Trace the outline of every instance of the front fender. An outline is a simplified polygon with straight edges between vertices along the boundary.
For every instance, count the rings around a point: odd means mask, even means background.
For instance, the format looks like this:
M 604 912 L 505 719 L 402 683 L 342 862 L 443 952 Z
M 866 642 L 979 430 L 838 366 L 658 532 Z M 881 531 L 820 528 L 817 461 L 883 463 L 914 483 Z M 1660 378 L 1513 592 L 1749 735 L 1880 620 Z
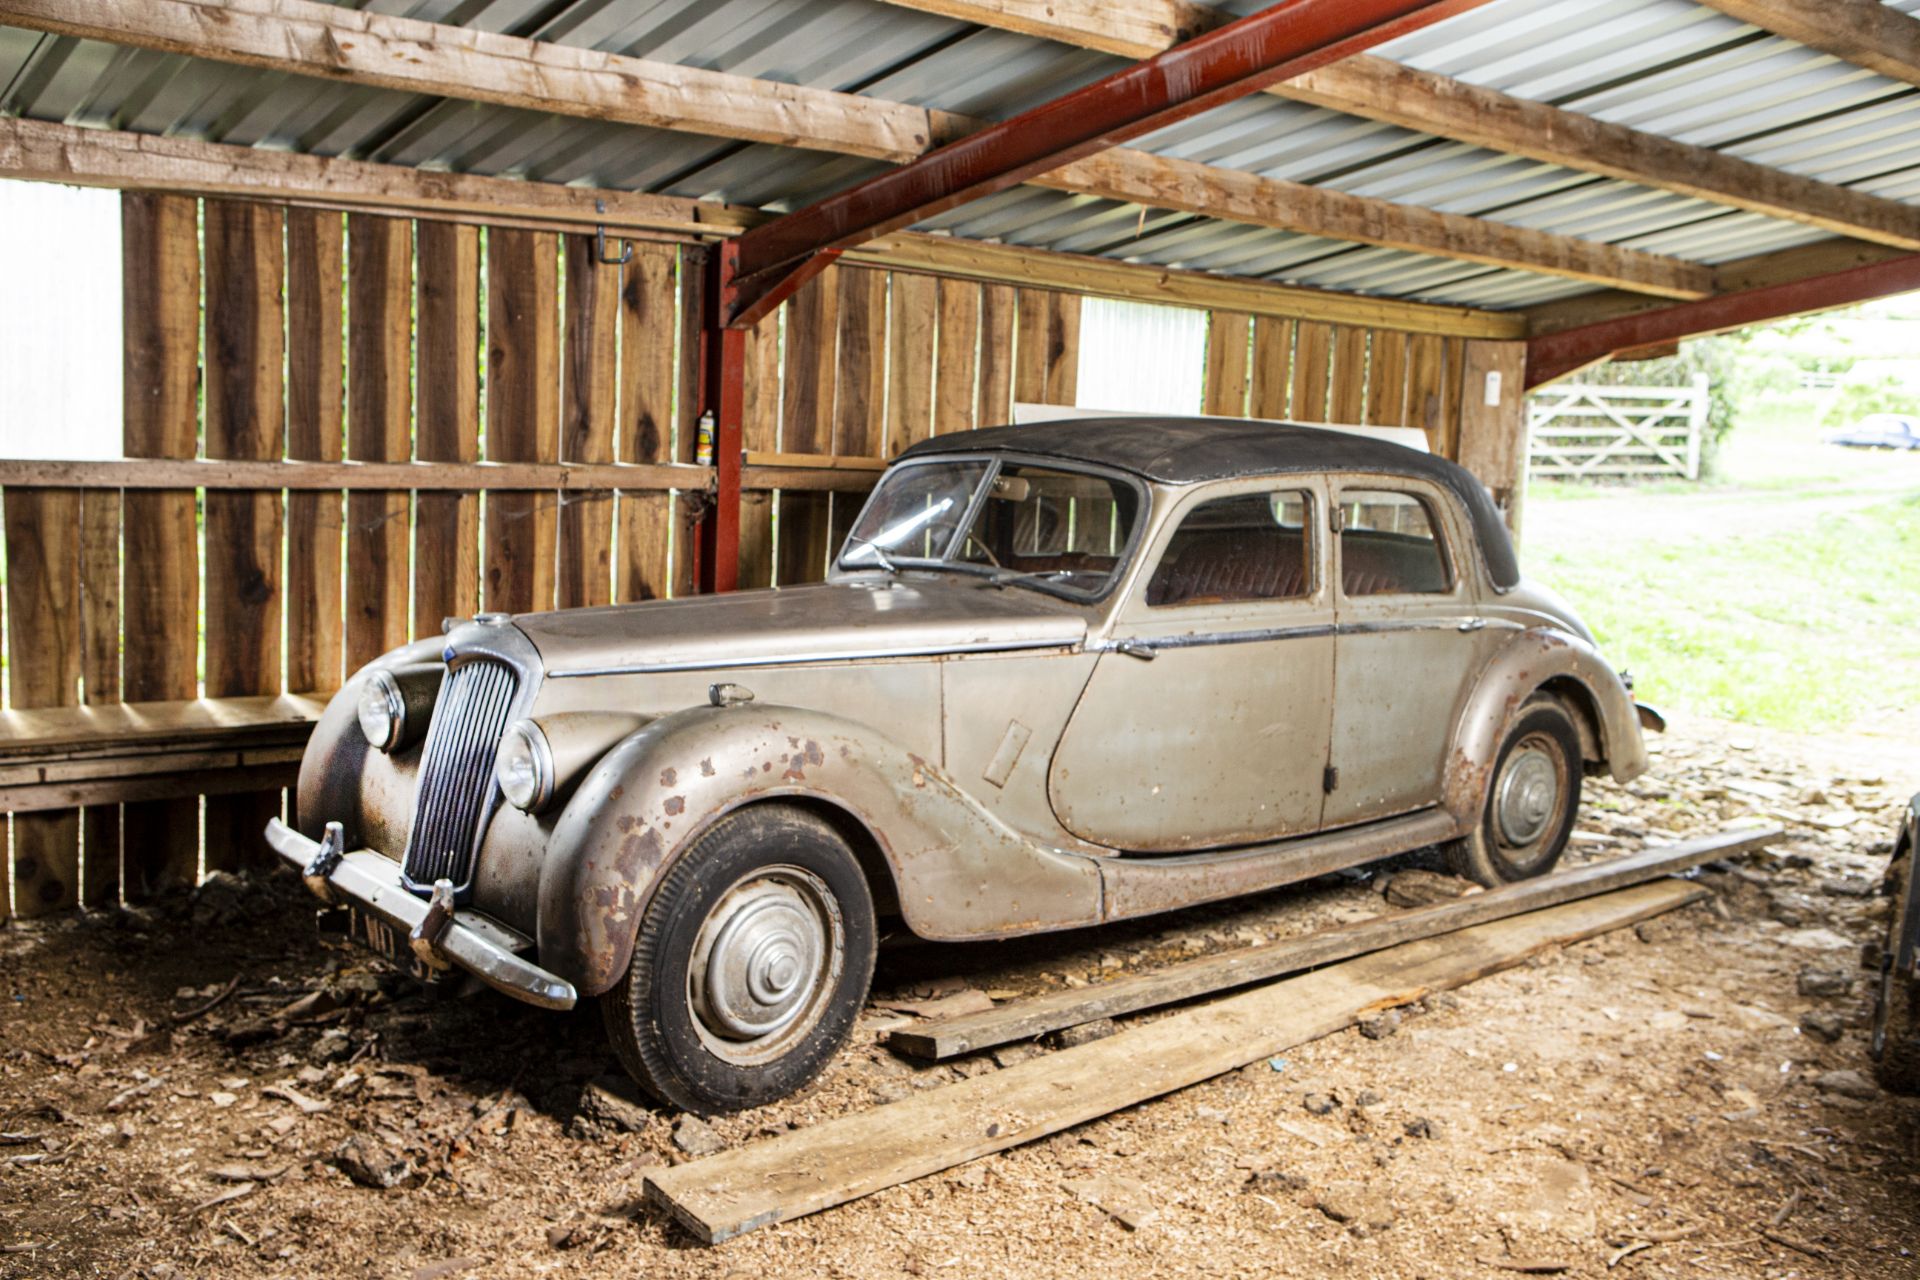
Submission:
M 1648 758 L 1633 699 L 1615 670 L 1584 639 L 1554 628 L 1533 628 L 1515 634 L 1486 667 L 1468 697 L 1456 726 L 1442 803 L 1465 828 L 1479 821 L 1487 785 L 1502 741 L 1526 699 L 1551 682 L 1576 683 L 1592 711 L 1602 759 L 1615 781 L 1626 782 L 1647 771 Z
M 1032 845 L 975 803 L 930 763 L 864 725 L 837 715 L 799 708 L 752 704 L 687 710 L 653 721 L 612 748 L 580 783 L 553 828 L 540 876 L 537 933 L 540 962 L 590 996 L 605 992 L 626 972 L 641 914 L 665 868 L 724 815 L 755 801 L 795 797 L 837 809 L 865 829 L 884 862 L 908 927 L 922 937 L 945 940 L 997 937 L 1095 923 L 1101 914 L 1100 877 L 1092 859 Z

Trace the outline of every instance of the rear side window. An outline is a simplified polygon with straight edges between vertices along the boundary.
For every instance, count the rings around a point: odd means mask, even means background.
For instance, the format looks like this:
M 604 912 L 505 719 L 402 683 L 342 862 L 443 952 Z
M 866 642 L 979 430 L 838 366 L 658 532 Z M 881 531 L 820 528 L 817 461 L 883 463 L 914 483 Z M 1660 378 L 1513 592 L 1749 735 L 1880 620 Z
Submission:
M 1157 607 L 1229 602 L 1301 598 L 1312 594 L 1312 538 L 1309 526 L 1310 498 L 1305 491 L 1285 490 L 1219 498 L 1200 503 L 1182 519 L 1148 585 L 1147 604 Z
M 1451 585 L 1447 559 L 1438 531 L 1438 522 L 1425 498 L 1387 490 L 1349 490 L 1340 495 L 1339 544 L 1343 593 L 1349 597 L 1400 594 L 1445 593 Z

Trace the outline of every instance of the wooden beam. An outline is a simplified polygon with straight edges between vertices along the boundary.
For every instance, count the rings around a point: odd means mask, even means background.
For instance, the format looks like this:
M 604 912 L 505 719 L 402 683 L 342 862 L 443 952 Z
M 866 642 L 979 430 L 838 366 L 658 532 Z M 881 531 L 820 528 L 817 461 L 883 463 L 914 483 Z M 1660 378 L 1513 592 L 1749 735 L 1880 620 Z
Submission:
M 1920 290 L 1920 253 L 1855 268 L 1828 275 L 1743 291 L 1645 313 L 1606 320 L 1528 341 L 1526 385 L 1531 390 L 1615 354 L 1798 315 L 1846 306 L 1886 296 Z
M 797 86 L 298 0 L 101 0 L 80 9 L 64 0 L 0 0 L 0 22 L 163 52 L 566 115 L 815 149 L 903 163 L 988 126 L 988 121 L 857 95 Z M 1674 258 L 1498 223 L 1122 149 L 1053 172 L 1039 183 L 1050 188 L 1432 255 L 1567 276 L 1679 299 L 1706 295 L 1709 271 Z
M 918 272 L 1004 282 L 1128 300 L 1460 336 L 1511 339 L 1525 336 L 1525 321 L 1518 314 L 1420 303 L 1269 283 L 1245 278 L 1132 264 L 1101 257 L 1032 249 L 936 235 L 902 234 L 846 255 L 842 261 Z
M 889 1033 L 889 1046 L 917 1058 L 946 1059 L 1102 1018 L 1118 1016 L 1218 992 L 1418 940 L 1676 874 L 1711 860 L 1736 856 L 1771 844 L 1783 834 L 1776 826 L 1705 837 L 1511 884 L 1488 892 L 1169 965 L 1088 987 L 1051 992 Z
M 900 1102 L 830 1120 L 646 1176 L 647 1194 L 704 1243 L 713 1244 L 764 1226 L 800 1217 L 1057 1132 L 1241 1067 L 1350 1026 L 1362 1017 L 1518 965 L 1534 954 L 1605 933 L 1693 902 L 1708 891 L 1670 879 L 1438 937 L 1409 943 L 1139 1026 L 1108 1038 L 921 1093 Z
M 1712 293 L 1712 268 L 1669 256 L 1627 249 L 1601 242 L 1543 232 L 1496 221 L 1448 213 L 1131 150 L 1113 150 L 1082 160 L 1033 180 L 1035 185 L 1230 221 L 1502 267 L 1580 279 L 1670 298 L 1700 298 Z
M 1809 278 L 1905 256 L 1906 250 L 1849 238 L 1836 238 L 1722 263 L 1715 268 L 1715 293 L 1726 293 Z M 1522 309 L 1530 336 L 1541 336 L 1601 320 L 1656 310 L 1668 305 L 1648 295 L 1610 289 L 1585 293 Z
M 1530 101 L 1367 54 L 1277 85 L 1268 93 L 1482 147 L 1637 183 L 1905 249 L 1920 248 L 1920 210 L 1898 201 L 1851 190 L 1535 101 Z M 1226 11 L 1178 0 L 887 0 L 899 6 L 1132 58 L 1146 57 L 1231 19 Z M 1726 0 L 1717 7 L 1802 11 L 1810 23 L 1824 23 L 1833 7 L 1824 0 Z M 1876 0 L 1845 0 L 1845 11 L 1882 9 Z M 1914 20 L 1889 10 L 1884 25 L 1900 28 Z
M 621 489 L 701 488 L 710 468 L 672 464 L 586 464 L 535 462 L 416 462 L 174 459 L 86 461 L 0 459 L 0 484 L 9 487 L 66 487 L 138 489 L 480 491 L 550 490 L 576 492 Z
M 1832 55 L 1895 80 L 1920 86 L 1920 20 L 1878 0 L 1701 0 L 1705 4 L 1737 20 Z

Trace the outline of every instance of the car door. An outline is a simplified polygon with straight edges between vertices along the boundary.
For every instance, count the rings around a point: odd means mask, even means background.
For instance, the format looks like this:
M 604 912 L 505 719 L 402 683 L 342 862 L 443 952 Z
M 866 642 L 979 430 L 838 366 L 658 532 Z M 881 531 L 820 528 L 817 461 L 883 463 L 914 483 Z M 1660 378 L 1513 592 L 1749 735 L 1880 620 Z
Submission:
M 1482 660 L 1482 620 L 1471 578 L 1465 530 L 1450 499 L 1433 486 L 1402 478 L 1351 477 L 1333 481 L 1336 639 L 1332 742 L 1324 825 L 1332 828 L 1410 812 L 1438 802 L 1457 708 Z
M 1316 830 L 1320 819 L 1333 689 L 1333 609 L 1326 548 L 1326 490 L 1316 481 L 1290 479 L 1212 484 L 1185 499 L 1172 514 L 1115 618 L 1109 649 L 1101 657 L 1057 747 L 1049 773 L 1049 797 L 1062 826 L 1084 840 L 1133 852 L 1172 852 L 1253 843 Z

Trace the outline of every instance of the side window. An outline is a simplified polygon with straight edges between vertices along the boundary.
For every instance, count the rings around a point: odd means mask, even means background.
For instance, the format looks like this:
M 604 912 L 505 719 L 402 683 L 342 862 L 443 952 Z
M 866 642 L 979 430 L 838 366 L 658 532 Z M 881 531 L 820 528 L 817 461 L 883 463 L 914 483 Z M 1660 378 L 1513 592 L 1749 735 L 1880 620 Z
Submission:
M 1218 498 L 1198 504 L 1183 517 L 1147 587 L 1147 604 L 1156 607 L 1225 602 L 1302 598 L 1312 593 L 1312 537 L 1308 529 L 1311 499 L 1305 491 L 1285 490 Z
M 1340 494 L 1339 543 L 1342 589 L 1347 597 L 1446 592 L 1452 586 L 1434 512 L 1423 498 L 1395 491 L 1346 489 Z

